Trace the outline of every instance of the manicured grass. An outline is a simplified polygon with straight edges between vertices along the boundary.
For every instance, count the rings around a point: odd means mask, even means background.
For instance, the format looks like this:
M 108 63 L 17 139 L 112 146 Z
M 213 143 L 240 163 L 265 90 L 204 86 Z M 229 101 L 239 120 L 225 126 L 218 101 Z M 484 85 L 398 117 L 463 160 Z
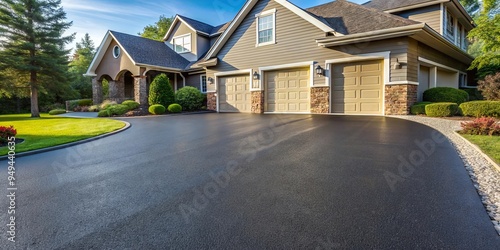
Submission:
M 495 136 L 465 135 L 461 135 L 465 138 L 474 144 L 480 147 L 482 151 L 492 158 L 494 161 L 500 164 L 500 136 Z
M 17 132 L 16 138 L 25 139 L 23 143 L 16 145 L 16 153 L 24 152 L 63 144 L 77 141 L 93 137 L 114 131 L 124 127 L 124 123 L 119 121 L 108 119 L 93 119 L 67 118 L 55 116 L 50 116 L 47 114 L 42 114 L 40 118 L 31 119 L 29 114 L 23 114 L 21 115 L 0 115 L 0 126 L 8 126 L 13 125 Z M 0 156 L 8 154 L 8 149 L 5 147 L 0 147 Z

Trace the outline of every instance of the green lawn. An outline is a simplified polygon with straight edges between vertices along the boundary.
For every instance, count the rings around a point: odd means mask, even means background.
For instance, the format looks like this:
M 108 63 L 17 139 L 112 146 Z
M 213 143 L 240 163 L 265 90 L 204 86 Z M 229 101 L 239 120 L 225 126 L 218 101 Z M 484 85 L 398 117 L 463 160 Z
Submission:
M 489 136 L 469 135 L 461 135 L 465 138 L 474 144 L 480 147 L 483 152 L 485 153 L 496 162 L 500 164 L 500 136 Z
M 42 114 L 40 118 L 32 119 L 29 114 L 24 114 L 20 115 L 0 115 L 0 126 L 8 126 L 13 125 L 17 132 L 16 138 L 25 139 L 23 143 L 16 145 L 16 153 L 24 152 L 63 144 L 93 137 L 111 132 L 123 128 L 125 124 L 119 121 L 108 119 L 94 119 L 72 118 L 67 118 Z M 0 156 L 8 154 L 8 149 L 5 147 L 0 147 Z

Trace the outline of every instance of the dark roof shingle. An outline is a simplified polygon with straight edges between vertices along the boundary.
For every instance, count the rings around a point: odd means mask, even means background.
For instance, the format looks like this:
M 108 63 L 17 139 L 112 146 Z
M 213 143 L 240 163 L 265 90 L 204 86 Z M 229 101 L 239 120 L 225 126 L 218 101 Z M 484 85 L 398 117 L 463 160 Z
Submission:
M 306 9 L 308 12 L 313 14 L 318 17 L 324 18 L 329 25 L 336 31 L 345 35 L 360 33 L 378 30 L 400 27 L 416 24 L 419 22 L 414 21 L 390 14 L 385 13 L 381 11 L 363 6 L 343 0 L 338 0 L 333 2 L 332 2 Z
M 384 11 L 413 5 L 419 4 L 423 3 L 437 1 L 435 0 L 371 0 L 371 1 L 364 4 L 363 3 L 364 6 Z
M 109 32 L 115 37 L 118 42 L 129 55 L 135 63 L 177 69 L 185 69 L 190 63 L 190 62 L 178 54 L 162 42 L 118 32 L 114 31 Z
M 189 18 L 184 16 L 178 15 L 178 16 L 194 29 L 199 32 L 201 32 L 210 35 L 221 33 L 227 29 L 227 28 L 231 22 L 226 23 L 216 26 L 215 27 L 209 24 Z

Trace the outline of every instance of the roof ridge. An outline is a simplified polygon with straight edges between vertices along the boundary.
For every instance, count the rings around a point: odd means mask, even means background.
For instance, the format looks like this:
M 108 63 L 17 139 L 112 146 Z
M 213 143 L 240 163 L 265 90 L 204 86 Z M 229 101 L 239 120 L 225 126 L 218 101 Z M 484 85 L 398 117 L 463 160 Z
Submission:
M 110 31 L 108 32 L 121 34 L 123 35 L 132 36 L 138 38 L 145 39 L 149 41 L 160 42 L 158 43 L 163 43 L 163 42 L 148 38 L 140 36 L 141 35 L 135 35 L 127 33 L 126 33 L 112 30 L 108 30 Z
M 214 26 L 210 24 L 206 23 L 202 21 L 197 20 L 189 17 L 178 14 L 178 16 L 185 19 L 189 19 L 189 20 L 197 22 L 203 24 L 210 26 L 213 28 L 217 26 Z

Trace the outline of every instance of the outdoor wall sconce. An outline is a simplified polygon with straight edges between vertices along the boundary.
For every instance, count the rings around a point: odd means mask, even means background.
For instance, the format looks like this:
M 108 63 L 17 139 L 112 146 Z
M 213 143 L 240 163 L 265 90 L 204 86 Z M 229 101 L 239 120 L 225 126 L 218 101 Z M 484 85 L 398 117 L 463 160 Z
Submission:
M 253 80 L 259 80 L 259 74 L 255 71 L 253 74 Z
M 208 77 L 207 82 L 209 85 L 212 85 L 214 82 L 212 77 Z
M 402 67 L 401 62 L 400 64 L 399 59 L 396 59 L 396 63 L 394 65 L 394 69 L 401 69 Z
M 324 70 L 320 65 L 318 65 L 315 70 L 317 75 L 320 76 L 324 76 L 325 71 Z

